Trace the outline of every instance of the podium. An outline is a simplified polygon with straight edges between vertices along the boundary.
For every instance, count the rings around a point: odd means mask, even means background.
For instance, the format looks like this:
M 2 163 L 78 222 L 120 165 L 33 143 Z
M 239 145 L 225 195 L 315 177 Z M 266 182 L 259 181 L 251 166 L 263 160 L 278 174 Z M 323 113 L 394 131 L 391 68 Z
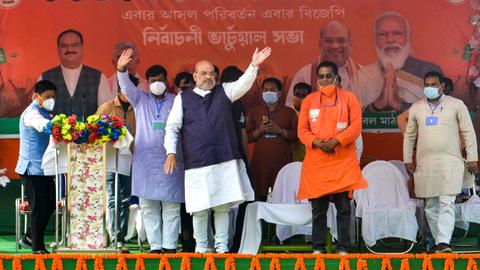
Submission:
M 107 166 L 111 168 L 108 170 L 117 172 L 118 164 L 124 162 L 125 156 L 131 155 L 128 146 L 133 139 L 130 134 L 127 139 L 127 143 L 123 142 L 117 145 L 112 145 L 104 143 L 87 144 L 63 143 L 55 144 L 51 139 L 43 158 L 42 165 L 45 175 L 55 175 L 57 210 L 62 207 L 62 211 L 56 211 L 55 218 L 55 240 L 51 245 L 53 252 L 117 252 L 116 248 L 108 248 L 108 236 L 106 222 L 107 195 L 106 188 L 106 178 Z M 65 198 L 61 198 L 62 190 L 62 178 L 65 182 Z M 118 195 L 118 188 L 116 183 L 115 194 Z M 117 174 L 114 182 L 118 180 Z M 119 206 L 116 205 L 116 213 Z M 121 147 L 120 151 L 116 147 Z
M 108 238 L 105 229 L 105 213 L 104 209 L 107 207 L 106 200 L 106 144 L 80 145 L 71 143 L 67 145 L 67 179 L 66 183 L 67 213 L 67 218 L 69 227 L 67 247 L 71 249 L 86 249 L 93 250 L 106 248 L 108 243 Z

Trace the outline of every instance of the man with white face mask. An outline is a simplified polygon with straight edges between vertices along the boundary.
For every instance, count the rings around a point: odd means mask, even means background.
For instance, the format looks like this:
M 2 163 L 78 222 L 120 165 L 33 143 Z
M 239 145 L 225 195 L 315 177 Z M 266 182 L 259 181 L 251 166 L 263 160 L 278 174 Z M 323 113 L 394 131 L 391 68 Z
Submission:
M 407 109 L 417 100 L 423 98 L 423 76 L 430 70 L 441 72 L 440 67 L 436 64 L 415 58 L 411 56 L 410 37 L 410 29 L 407 19 L 400 14 L 392 11 L 388 11 L 379 15 L 374 22 L 374 38 L 377 54 L 379 58 L 377 62 L 361 68 L 358 71 L 353 77 L 351 81 L 350 88 L 358 97 L 364 109 L 368 107 L 369 111 L 394 111 L 401 112 Z
M 469 174 L 476 174 L 478 170 L 478 158 L 476 137 L 472 122 L 467 108 L 461 100 L 443 94 L 445 86 L 443 76 L 439 73 L 434 71 L 426 73 L 424 81 L 424 93 L 426 97 L 414 103 L 409 110 L 409 116 L 403 143 L 403 152 L 404 160 L 407 170 L 414 176 L 416 197 L 426 198 L 425 212 L 432 235 L 435 241 L 435 246 L 429 251 L 433 253 L 453 252 L 449 244 L 454 229 L 455 219 L 455 197 L 461 192 L 464 176 Z M 467 157 L 466 162 L 462 157 L 460 140 L 463 136 Z M 413 149 L 416 144 L 416 164 L 413 163 Z
M 283 84 L 276 78 L 272 77 L 266 79 L 262 82 L 263 98 L 264 103 L 254 108 L 248 113 L 246 126 L 248 139 L 249 143 L 255 143 L 252 159 L 250 165 L 254 186 L 256 200 L 262 201 L 266 201 L 269 187 L 272 189 L 278 173 L 282 167 L 292 161 L 291 144 L 297 141 L 297 117 L 296 113 L 292 108 L 279 104 L 278 101 L 283 91 Z
M 174 96 L 166 91 L 166 85 L 167 71 L 161 66 L 155 65 L 146 70 L 146 77 L 149 83 L 150 92 L 147 93 L 136 88 L 129 79 L 127 71 L 127 66 L 133 58 L 133 49 L 126 49 L 120 56 L 117 65 L 117 75 L 120 87 L 129 102 L 134 107 L 136 122 L 136 131 L 132 170 L 132 195 L 138 196 L 148 239 L 152 253 L 172 253 L 176 252 L 180 223 L 180 205 L 184 200 L 184 172 L 180 144 L 176 150 L 178 154 L 177 159 L 176 170 L 171 174 L 165 174 L 163 168 L 166 158 L 166 152 L 163 146 L 167 118 L 173 105 Z
M 41 169 L 42 158 L 49 143 L 50 135 L 45 132 L 45 128 L 51 118 L 51 113 L 54 107 L 57 88 L 52 82 L 45 80 L 41 80 L 35 84 L 34 88 L 33 101 L 25 110 L 20 117 L 20 150 L 19 157 L 15 171 L 19 174 L 22 184 L 25 188 L 28 203 L 31 210 L 31 217 L 29 227 L 25 237 L 19 242 L 23 246 L 31 246 L 33 254 L 44 254 L 49 253 L 46 249 L 44 242 L 44 233 L 51 215 L 55 208 L 55 190 L 53 176 L 45 176 L 42 167 Z

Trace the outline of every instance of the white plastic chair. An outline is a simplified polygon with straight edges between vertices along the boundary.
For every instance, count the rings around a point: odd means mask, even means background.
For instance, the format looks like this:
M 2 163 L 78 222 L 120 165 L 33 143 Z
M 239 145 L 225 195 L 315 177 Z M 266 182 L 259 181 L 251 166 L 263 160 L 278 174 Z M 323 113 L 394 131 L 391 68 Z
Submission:
M 308 200 L 302 200 L 300 201 L 296 200 L 297 193 L 299 188 L 302 164 L 301 162 L 293 162 L 284 166 L 278 173 L 272 192 L 272 203 L 295 204 L 301 203 L 302 204 L 309 204 Z M 295 235 L 312 235 L 312 226 L 300 226 L 278 225 L 276 227 L 276 234 L 279 240 L 282 242 Z
M 410 241 L 411 243 L 405 253 L 412 249 L 417 237 L 418 225 L 415 215 L 415 205 L 410 199 L 403 175 L 394 165 L 386 161 L 375 161 L 368 164 L 362 171 L 363 176 L 367 179 L 369 185 L 367 189 L 358 190 L 354 192 L 354 198 L 357 204 L 356 213 L 356 217 L 361 219 L 362 223 L 361 234 L 365 242 L 367 248 L 373 253 L 378 253 L 370 248 L 375 245 L 377 241 L 386 238 L 398 238 Z
M 293 204 L 310 204 L 308 200 L 297 200 L 296 198 L 300 183 L 301 170 L 302 164 L 301 162 L 293 162 L 284 166 L 278 173 L 272 192 L 272 203 Z M 312 235 L 312 226 L 299 226 L 277 225 L 276 229 L 276 233 L 279 240 L 283 241 L 294 235 Z M 327 215 L 327 225 L 334 239 L 337 239 L 337 233 L 336 210 L 334 203 L 330 203 Z M 355 239 L 355 215 L 354 217 L 355 207 L 352 200 L 352 218 L 350 235 L 352 240 Z
M 425 237 L 429 231 L 424 208 L 425 208 L 425 205 L 424 200 L 420 199 L 410 199 L 415 203 L 416 207 L 416 214 L 420 232 L 421 232 L 422 237 Z M 410 176 L 407 170 L 403 161 L 399 160 L 389 160 L 389 162 L 393 164 L 400 171 L 404 177 L 405 183 L 407 186 L 407 190 L 408 188 L 408 181 L 410 177 Z
M 393 165 L 401 172 L 404 177 L 405 182 L 407 182 L 409 178 L 410 177 L 406 168 L 403 161 L 399 160 L 389 160 L 389 162 Z
M 470 184 L 473 186 L 471 196 L 466 202 L 460 203 L 455 204 L 455 227 L 459 228 L 464 230 L 464 234 L 459 240 L 451 242 L 452 246 L 457 247 L 476 247 L 478 250 L 465 251 L 461 251 L 457 253 L 477 253 L 480 245 L 476 244 L 472 245 L 465 245 L 453 244 L 462 240 L 467 237 L 469 231 L 470 223 L 475 223 L 480 224 L 480 197 L 477 195 L 475 183 L 468 183 L 464 181 L 464 187 L 466 187 L 465 184 Z

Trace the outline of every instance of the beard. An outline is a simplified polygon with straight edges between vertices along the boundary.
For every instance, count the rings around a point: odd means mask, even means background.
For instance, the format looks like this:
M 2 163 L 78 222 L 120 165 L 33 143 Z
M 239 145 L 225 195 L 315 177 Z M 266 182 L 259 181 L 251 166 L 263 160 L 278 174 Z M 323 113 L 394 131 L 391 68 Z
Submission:
M 392 64 L 394 69 L 401 69 L 403 66 L 406 60 L 409 56 L 411 52 L 411 49 L 410 42 L 408 42 L 403 46 L 397 43 L 393 44 L 386 45 L 382 48 L 381 49 L 376 46 L 377 55 L 378 55 L 380 61 L 385 69 L 388 65 L 388 63 Z M 389 53 L 385 51 L 389 48 L 398 48 L 399 52 Z

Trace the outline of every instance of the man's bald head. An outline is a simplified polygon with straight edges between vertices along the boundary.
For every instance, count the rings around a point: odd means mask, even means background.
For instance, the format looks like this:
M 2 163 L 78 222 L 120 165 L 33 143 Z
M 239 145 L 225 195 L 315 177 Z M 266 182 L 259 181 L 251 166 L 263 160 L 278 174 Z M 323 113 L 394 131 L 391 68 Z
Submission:
M 349 29 L 345 25 L 338 21 L 329 21 L 320 31 L 320 41 L 319 43 L 321 51 L 322 59 L 324 61 L 329 61 L 333 62 L 339 66 L 345 65 L 346 61 L 350 57 L 351 45 L 351 34 Z
M 195 63 L 195 72 L 196 72 L 198 68 L 203 66 L 207 67 L 205 66 L 209 66 L 213 68 L 214 68 L 214 66 L 210 61 L 206 60 L 200 60 Z
M 321 39 L 325 37 L 325 35 L 327 35 L 333 32 L 337 32 L 342 34 L 342 35 L 346 36 L 350 39 L 351 38 L 351 34 L 349 29 L 342 23 L 334 20 L 329 22 L 323 27 L 320 30 L 320 37 Z
M 196 83 L 196 86 L 204 90 L 211 90 L 215 85 L 215 73 L 214 66 L 210 61 L 206 60 L 199 60 L 195 65 L 195 70 L 193 76 Z

